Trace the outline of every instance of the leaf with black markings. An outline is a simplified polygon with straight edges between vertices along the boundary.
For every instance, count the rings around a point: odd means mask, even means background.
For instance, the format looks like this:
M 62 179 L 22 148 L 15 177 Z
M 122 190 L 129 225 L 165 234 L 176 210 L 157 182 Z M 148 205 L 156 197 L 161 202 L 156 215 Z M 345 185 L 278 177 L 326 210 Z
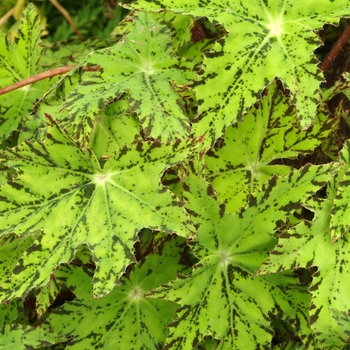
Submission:
M 332 129 L 333 120 L 320 111 L 319 111 L 311 128 L 303 131 L 298 124 L 296 110 L 289 99 L 275 83 L 268 86 L 266 94 L 245 116 L 242 122 L 233 125 L 227 128 L 223 141 L 223 147 L 209 152 L 205 160 L 207 167 L 207 178 L 213 185 L 218 193 L 220 199 L 225 202 L 228 211 L 234 212 L 247 204 L 249 195 L 257 190 L 273 175 L 286 175 L 292 170 L 291 166 L 283 164 L 284 159 L 297 158 L 299 154 L 312 153 L 317 146 L 328 136 Z M 273 164 L 275 160 L 280 164 Z
M 334 320 L 332 309 L 347 311 L 347 307 L 350 303 L 349 291 L 350 287 L 349 276 L 350 272 L 349 265 L 350 243 L 347 235 L 333 243 L 330 234 L 330 211 L 332 204 L 332 200 L 315 198 L 307 201 L 306 207 L 314 212 L 315 216 L 312 222 L 304 221 L 287 231 L 280 234 L 278 243 L 260 269 L 258 275 L 262 275 L 301 268 L 317 267 L 317 271 L 313 275 L 313 279 L 309 290 L 312 294 L 309 312 L 309 321 L 311 328 L 321 344 L 323 348 L 343 348 L 348 338 L 345 334 L 343 328 Z
M 260 0 L 243 2 L 236 0 L 221 1 L 217 0 L 161 0 L 157 1 L 139 0 L 130 5 L 135 8 L 149 10 L 160 10 L 165 8 L 179 14 L 187 14 L 196 17 L 207 17 L 211 22 L 221 24 L 228 33 L 224 39 L 217 43 L 213 50 L 207 53 L 204 62 L 203 72 L 199 77 L 195 90 L 199 108 L 199 122 L 193 125 L 193 130 L 196 135 L 206 134 L 206 142 L 211 145 L 223 132 L 228 125 L 242 118 L 250 106 L 258 100 L 263 89 L 276 77 L 280 78 L 285 86 L 291 91 L 291 97 L 296 106 L 298 118 L 303 127 L 311 125 L 315 117 L 320 84 L 323 79 L 314 51 L 321 43 L 315 31 L 327 23 L 338 24 L 340 16 L 349 16 L 348 0 L 289 1 L 283 0 Z
M 282 178 L 273 177 L 252 197 L 248 206 L 235 214 L 227 214 L 224 207 L 216 198 L 212 187 L 199 175 L 199 171 L 192 172 L 185 181 L 184 196 L 188 202 L 187 206 L 199 233 L 193 245 L 193 253 L 199 261 L 194 267 L 192 274 L 179 278 L 165 286 L 155 289 L 152 293 L 153 297 L 169 300 L 179 303 L 178 317 L 170 326 L 170 333 L 167 339 L 166 348 L 190 349 L 199 344 L 207 334 L 221 340 L 220 349 L 264 348 L 270 346 L 272 335 L 269 313 L 278 313 L 298 331 L 299 324 L 306 325 L 306 317 L 309 298 L 304 287 L 299 285 L 298 281 L 287 274 L 253 278 L 254 274 L 276 243 L 274 232 L 289 213 L 299 207 L 306 198 L 317 190 L 332 177 L 334 170 L 331 165 L 313 166 L 309 165 Z
M 81 268 L 63 267 L 55 274 L 55 279 L 65 284 L 74 292 L 77 298 L 52 311 L 44 324 L 60 334 L 74 337 L 72 341 L 68 343 L 67 349 L 118 349 L 129 350 L 142 349 L 157 350 L 165 340 L 168 331 L 166 326 L 175 316 L 176 304 L 168 301 L 146 298 L 145 295 L 153 288 L 175 278 L 177 273 L 184 272 L 184 267 L 178 262 L 184 248 L 185 240 L 179 237 L 174 237 L 168 241 L 156 253 L 148 255 L 145 259 L 135 265 L 128 278 L 123 277 L 120 282 L 120 286 L 116 287 L 108 296 L 95 300 L 91 294 L 92 290 L 91 279 Z
M 100 67 L 95 71 L 86 71 L 82 74 L 80 84 L 72 91 L 64 105 L 77 136 L 84 144 L 88 143 L 95 120 L 95 116 L 109 104 L 122 96 L 126 91 L 129 95 L 129 102 L 132 109 L 138 116 L 145 135 L 166 141 L 189 137 L 190 126 L 189 119 L 186 113 L 184 101 L 175 91 L 173 84 L 182 85 L 188 84 L 196 77 L 192 66 L 186 67 L 186 60 L 176 56 L 173 50 L 170 30 L 167 26 L 161 24 L 150 14 L 140 12 L 134 15 L 134 30 L 126 35 L 114 46 L 96 51 L 89 54 L 82 64 L 88 67 Z
M 27 142 L 0 155 L 7 166 L 12 167 L 18 172 L 17 178 L 0 188 L 0 211 L 2 218 L 1 236 L 13 232 L 19 237 L 34 232 L 40 231 L 33 244 L 27 249 L 19 260 L 10 279 L 3 283 L 0 290 L 1 301 L 25 295 L 32 289 L 47 283 L 51 274 L 58 265 L 71 261 L 75 253 L 82 244 L 86 244 L 91 251 L 96 267 L 94 278 L 94 295 L 98 297 L 105 295 L 112 290 L 129 264 L 135 261 L 133 254 L 133 245 L 137 238 L 138 231 L 144 227 L 160 230 L 186 237 L 192 237 L 194 233 L 187 214 L 181 202 L 168 190 L 160 184 L 160 178 L 166 169 L 182 160 L 198 147 L 200 141 L 195 139 L 167 144 L 158 142 L 141 142 L 129 148 L 124 147 L 101 168 L 93 152 L 82 152 L 80 148 L 54 124 L 48 127 L 47 137 L 44 142 Z

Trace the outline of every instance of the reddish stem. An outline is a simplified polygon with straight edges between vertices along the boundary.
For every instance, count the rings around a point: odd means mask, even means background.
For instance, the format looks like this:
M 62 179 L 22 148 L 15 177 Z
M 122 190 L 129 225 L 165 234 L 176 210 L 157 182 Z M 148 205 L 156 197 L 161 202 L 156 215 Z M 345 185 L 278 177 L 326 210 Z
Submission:
M 66 66 L 54 69 L 47 71 L 41 73 L 15 83 L 9 86 L 0 89 L 0 95 L 7 93 L 22 87 L 36 82 L 42 80 L 58 75 L 60 75 L 68 72 L 74 68 L 76 67 L 76 65 L 72 65 L 70 66 Z
M 350 37 L 350 23 L 349 23 L 345 30 L 339 38 L 331 50 L 322 62 L 321 69 L 324 73 L 328 70 L 333 62 L 336 58 L 339 53 L 347 42 Z

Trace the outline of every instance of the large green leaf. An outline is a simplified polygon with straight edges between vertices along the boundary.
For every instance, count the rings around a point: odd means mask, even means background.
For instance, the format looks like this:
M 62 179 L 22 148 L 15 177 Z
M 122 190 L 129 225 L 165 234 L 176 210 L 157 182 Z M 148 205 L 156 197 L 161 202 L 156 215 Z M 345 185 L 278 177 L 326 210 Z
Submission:
M 313 166 L 309 165 L 282 178 L 272 177 L 259 193 L 251 197 L 249 205 L 238 214 L 229 214 L 225 212 L 225 206 L 215 199 L 212 186 L 206 182 L 195 172 L 190 174 L 185 182 L 185 197 L 188 202 L 187 207 L 191 214 L 198 233 L 192 253 L 200 260 L 195 266 L 192 274 L 182 277 L 152 292 L 153 296 L 177 302 L 181 305 L 178 317 L 171 325 L 166 348 L 192 349 L 208 334 L 222 340 L 221 349 L 265 348 L 270 346 L 272 329 L 270 323 L 269 313 L 275 314 L 290 323 L 298 333 L 300 325 L 306 325 L 307 307 L 309 300 L 305 287 L 298 285 L 297 281 L 286 274 L 282 275 L 252 278 L 254 274 L 276 242 L 274 233 L 280 222 L 284 222 L 286 214 L 295 209 L 307 197 L 323 185 L 332 175 L 332 166 Z
M 129 148 L 124 147 L 101 167 L 92 152 L 84 153 L 54 124 L 49 126 L 45 141 L 33 143 L 27 142 L 0 155 L 7 165 L 18 170 L 18 177 L 0 188 L 0 211 L 2 219 L 1 235 L 14 232 L 19 236 L 40 230 L 40 235 L 19 260 L 10 279 L 3 284 L 0 292 L 2 300 L 24 295 L 31 289 L 47 283 L 52 272 L 59 264 L 70 261 L 81 244 L 87 244 L 92 252 L 93 258 L 97 266 L 94 277 L 94 296 L 102 296 L 111 291 L 126 268 L 134 259 L 132 248 L 139 230 L 144 227 L 172 232 L 185 237 L 191 237 L 193 233 L 191 224 L 181 202 L 173 194 L 160 184 L 160 179 L 165 169 L 179 162 L 198 146 L 199 141 L 195 139 L 167 144 L 162 144 L 158 141 L 151 143 L 139 143 Z
M 206 56 L 204 69 L 195 89 L 198 101 L 200 122 L 193 125 L 193 131 L 199 135 L 206 133 L 209 142 L 215 141 L 221 134 L 226 126 L 237 120 L 240 120 L 249 107 L 260 98 L 260 93 L 277 75 L 290 90 L 292 99 L 296 106 L 298 115 L 302 126 L 310 126 L 315 116 L 320 82 L 323 78 L 319 69 L 313 51 L 320 45 L 320 41 L 314 31 L 321 28 L 327 22 L 337 24 L 340 16 L 349 16 L 348 0 L 311 0 L 307 1 L 267 0 L 246 1 L 230 0 L 224 2 L 219 0 L 162 0 L 158 1 L 140 0 L 131 6 L 135 8 L 158 10 L 166 8 L 178 13 L 192 15 L 198 17 L 207 17 L 213 22 L 222 24 L 228 33 L 226 38 L 215 46 Z
M 12 41 L 2 32 L 0 32 L 0 43 L 2 50 L 0 58 L 1 87 L 4 87 L 18 81 L 28 77 L 34 73 L 37 67 L 36 64 L 42 50 L 40 47 L 40 19 L 35 7 L 31 3 L 23 13 L 18 31 L 14 41 Z
M 18 142 L 22 142 L 27 139 L 34 141 L 45 138 L 46 126 L 46 120 L 45 115 L 48 114 L 61 121 L 61 126 L 68 130 L 70 134 L 74 134 L 71 123 L 69 122 L 66 110 L 62 110 L 62 107 L 70 93 L 79 82 L 79 74 L 73 74 L 80 69 L 79 64 L 76 68 L 66 73 L 53 85 L 45 91 L 36 103 L 32 113 L 23 119 Z M 103 40 L 87 41 L 76 43 L 74 42 L 64 45 L 64 43 L 56 44 L 51 47 L 46 47 L 40 59 L 39 63 L 45 70 L 59 66 L 67 65 L 71 65 L 75 62 L 83 61 L 87 54 L 95 50 L 114 44 L 116 39 L 107 41 Z M 96 117 L 98 126 L 96 128 L 102 125 L 101 118 L 105 123 L 107 120 L 106 130 L 110 126 L 111 122 L 105 118 L 105 114 L 115 117 L 115 113 L 101 113 Z M 124 139 L 128 138 L 130 130 L 126 129 L 124 133 Z M 121 123 L 125 123 L 124 113 L 120 117 Z M 123 128 L 120 128 L 118 135 L 122 133 Z M 118 122 L 116 118 L 111 118 Z
M 304 221 L 280 235 L 278 244 L 271 253 L 269 258 L 265 261 L 259 272 L 260 275 L 293 269 L 317 267 L 317 271 L 313 276 L 313 280 L 309 290 L 312 295 L 309 314 L 311 327 L 322 345 L 322 348 L 331 349 L 343 347 L 348 339 L 343 328 L 333 319 L 333 309 L 347 311 L 350 300 L 349 294 L 350 282 L 348 277 L 350 273 L 349 264 L 350 243 L 347 235 L 332 244 L 329 228 L 330 224 L 330 211 L 332 204 L 332 200 L 315 198 L 307 201 L 307 208 L 315 212 L 315 216 L 312 222 Z
M 171 34 L 167 26 L 160 24 L 151 14 L 139 13 L 134 18 L 134 30 L 126 35 L 115 45 L 109 48 L 95 51 L 88 56 L 82 64 L 88 67 L 101 67 L 98 71 L 82 73 L 80 85 L 75 88 L 69 96 L 64 106 L 68 111 L 72 124 L 76 131 L 79 140 L 88 141 L 95 115 L 125 92 L 129 92 L 129 101 L 133 110 L 137 113 L 144 131 L 144 135 L 168 141 L 178 138 L 184 138 L 189 135 L 190 125 L 183 100 L 174 90 L 175 85 L 189 84 L 195 77 L 192 66 L 186 68 L 186 60 L 182 60 L 173 53 Z
M 104 109 L 96 114 L 90 137 L 90 146 L 98 157 L 105 156 L 110 156 L 113 152 L 126 144 L 130 144 L 137 140 L 142 140 L 140 123 L 136 116 L 132 113 L 128 101 L 128 93 L 122 97 L 111 103 Z M 45 96 L 40 102 L 31 117 L 24 120 L 19 137 L 19 143 L 27 139 L 34 141 L 44 139 L 47 127 L 46 124 L 46 116 L 47 114 L 59 121 L 61 127 L 65 129 L 70 135 L 74 135 L 75 131 L 73 127 L 66 110 L 61 110 L 62 106 L 75 86 L 79 84 L 79 77 L 72 72 L 66 74 L 65 79 L 61 79 L 56 88 Z
M 34 5 L 30 4 L 25 10 L 14 42 L 10 41 L 3 32 L 0 31 L 0 46 L 1 50 L 0 57 L 0 87 L 5 87 L 19 81 L 39 73 L 37 65 L 42 49 L 40 46 L 40 21 L 39 16 Z M 12 132 L 18 128 L 23 118 L 29 115 L 35 102 L 45 91 L 51 84 L 51 79 L 46 79 L 21 88 L 1 96 L 0 97 L 0 142 L 4 141 Z
M 291 167 L 283 164 L 280 159 L 295 158 L 300 154 L 312 153 L 317 146 L 327 137 L 332 129 L 332 119 L 321 112 L 318 113 L 312 127 L 307 130 L 301 130 L 298 124 L 296 110 L 291 106 L 291 102 L 275 84 L 269 86 L 266 95 L 248 113 L 241 122 L 227 128 L 222 147 L 209 153 L 205 160 L 207 167 L 207 179 L 212 182 L 221 200 L 226 203 L 228 211 L 233 212 L 246 205 L 248 199 L 248 195 L 259 189 L 273 174 L 286 175 L 291 171 Z M 279 164 L 269 164 L 275 160 L 279 160 Z
M 66 284 L 73 291 L 77 298 L 71 302 L 66 303 L 61 307 L 51 313 L 45 324 L 61 335 L 74 336 L 73 340 L 67 345 L 67 349 L 123 349 L 127 350 L 142 349 L 161 349 L 161 345 L 165 340 L 167 333 L 167 325 L 175 316 L 176 304 L 167 301 L 145 298 L 145 294 L 153 288 L 175 278 L 177 273 L 184 272 L 184 267 L 178 263 L 183 252 L 185 240 L 175 236 L 171 241 L 166 242 L 162 248 L 155 254 L 148 255 L 144 260 L 137 264 L 131 272 L 128 278 L 123 277 L 119 286 L 106 297 L 96 300 L 91 295 L 92 289 L 90 277 L 79 268 L 69 268 L 63 267 L 54 275 L 56 279 Z

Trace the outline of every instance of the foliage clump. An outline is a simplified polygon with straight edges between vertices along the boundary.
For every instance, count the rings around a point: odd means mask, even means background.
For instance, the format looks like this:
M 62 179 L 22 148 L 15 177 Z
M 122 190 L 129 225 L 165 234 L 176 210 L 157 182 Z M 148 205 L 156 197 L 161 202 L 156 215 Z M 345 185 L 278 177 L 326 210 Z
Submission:
M 51 5 L 23 7 L 21 19 L 5 26 L 7 34 L 0 32 L 0 143 L 0 214 L 0 320 L 1 328 L 0 347 L 22 349 L 226 349 L 259 348 L 322 349 L 347 348 L 349 341 L 349 217 L 350 132 L 349 105 L 350 92 L 349 61 L 348 24 L 349 10 L 346 0 L 293 3 L 286 1 L 258 1 L 252 2 L 205 0 L 151 1 L 141 0 L 117 5 L 105 0 L 102 7 L 93 1 L 81 12 L 67 6 L 80 33 L 62 22 L 51 32 L 42 19 L 58 21 L 55 16 L 50 17 Z M 93 18 L 103 16 L 123 21 L 95 27 Z M 335 42 L 343 47 L 342 61 L 331 47 Z

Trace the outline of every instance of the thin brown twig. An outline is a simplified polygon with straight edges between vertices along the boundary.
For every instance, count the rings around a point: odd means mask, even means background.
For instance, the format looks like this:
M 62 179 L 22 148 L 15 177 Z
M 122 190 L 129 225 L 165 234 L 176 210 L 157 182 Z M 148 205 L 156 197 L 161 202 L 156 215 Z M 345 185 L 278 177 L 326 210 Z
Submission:
M 77 66 L 75 65 L 70 65 L 72 66 L 67 66 L 61 67 L 46 71 L 30 77 L 26 79 L 22 80 L 11 85 L 0 89 L 0 95 L 2 95 L 22 87 L 36 82 L 42 80 L 58 75 L 60 75 L 68 72 Z
M 348 25 L 345 30 L 341 35 L 331 50 L 322 62 L 321 69 L 324 73 L 328 70 L 333 62 L 344 46 L 347 42 L 350 37 L 350 23 L 349 21 Z
M 80 39 L 83 40 L 83 36 L 82 35 L 79 31 L 73 20 L 67 10 L 63 7 L 60 4 L 57 0 L 49 0 L 53 6 L 55 6 L 60 13 L 64 16 L 71 26 Z
M 12 9 L 11 9 L 4 15 L 0 18 L 0 27 L 9 19 L 14 12 L 15 8 L 14 6 Z

